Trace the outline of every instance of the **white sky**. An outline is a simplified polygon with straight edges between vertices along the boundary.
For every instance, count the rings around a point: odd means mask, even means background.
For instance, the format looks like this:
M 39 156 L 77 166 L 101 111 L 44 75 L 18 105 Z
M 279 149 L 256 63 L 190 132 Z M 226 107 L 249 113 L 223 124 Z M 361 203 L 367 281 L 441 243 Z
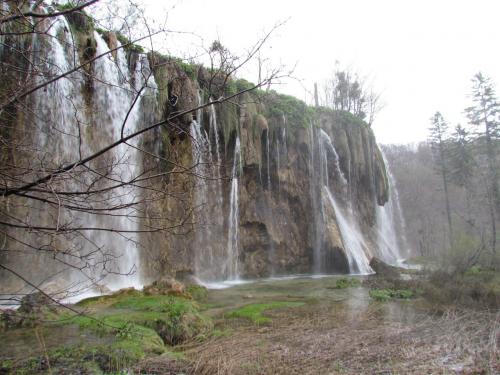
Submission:
M 282 63 L 290 68 L 296 65 L 294 76 L 303 80 L 301 85 L 292 79 L 275 89 L 293 95 L 312 103 L 312 98 L 305 88 L 311 93 L 314 81 L 320 83 L 330 76 L 336 60 L 370 78 L 376 90 L 382 92 L 386 105 L 375 121 L 374 128 L 378 141 L 382 143 L 408 143 L 426 139 L 430 116 L 438 109 L 451 124 L 464 123 L 463 110 L 469 103 L 467 96 L 470 91 L 470 78 L 480 70 L 500 85 L 500 0 L 455 1 L 449 0 L 411 0 L 290 1 L 254 0 L 248 1 L 224 0 L 214 1 L 192 0 L 143 0 L 149 16 L 161 21 L 169 8 L 167 28 L 191 32 L 203 38 L 205 46 L 217 38 L 232 51 L 239 53 L 254 43 L 276 24 L 287 19 L 287 23 L 274 33 L 262 53 L 275 66 Z M 191 56 L 202 43 L 198 37 L 174 34 L 166 40 L 170 54 Z M 245 78 L 256 82 L 257 77 L 247 71 Z

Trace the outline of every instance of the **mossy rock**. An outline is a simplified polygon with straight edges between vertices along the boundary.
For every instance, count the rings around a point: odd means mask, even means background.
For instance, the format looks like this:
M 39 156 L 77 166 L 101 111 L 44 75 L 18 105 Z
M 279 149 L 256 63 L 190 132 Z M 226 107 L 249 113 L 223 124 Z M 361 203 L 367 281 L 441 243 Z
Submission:
M 389 279 L 396 279 L 400 277 L 400 271 L 397 267 L 391 266 L 384 262 L 378 258 L 375 257 L 371 259 L 370 263 L 370 267 L 376 272 L 377 276 L 380 276 Z
M 167 295 L 149 295 L 133 290 L 127 290 L 114 295 L 86 300 L 78 306 L 93 307 L 95 311 L 91 317 L 76 316 L 69 320 L 65 317 L 60 321 L 64 324 L 77 324 L 83 329 L 89 329 L 102 335 L 112 334 L 126 339 L 130 339 L 134 342 L 138 336 L 151 338 L 149 351 L 157 351 L 159 343 L 152 338 L 161 337 L 161 342 L 169 345 L 173 345 L 204 337 L 212 331 L 213 325 L 211 320 L 200 313 L 200 306 L 192 299 Z M 201 293 L 201 289 L 197 287 L 196 292 Z
M 190 296 L 186 293 L 184 284 L 180 282 L 173 278 L 165 277 L 153 282 L 153 283 L 144 287 L 143 291 L 145 295 L 171 295 L 188 297 Z
M 208 290 L 206 287 L 199 285 L 189 285 L 186 289 L 186 291 L 194 300 L 199 301 L 203 301 L 207 299 L 208 295 Z
M 70 24 L 76 31 L 85 33 L 89 33 L 93 32 L 94 28 L 94 24 L 93 19 L 89 16 L 83 11 L 78 11 L 74 12 L 71 12 L 65 15 L 67 19 Z

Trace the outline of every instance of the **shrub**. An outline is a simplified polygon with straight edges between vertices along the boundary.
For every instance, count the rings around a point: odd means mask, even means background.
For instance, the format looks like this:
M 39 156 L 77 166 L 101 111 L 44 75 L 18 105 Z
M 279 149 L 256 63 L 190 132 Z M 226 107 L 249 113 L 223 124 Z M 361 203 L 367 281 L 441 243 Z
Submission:
M 341 279 L 337 279 L 334 287 L 332 288 L 337 289 L 345 289 L 351 287 L 356 287 L 360 285 L 360 281 L 358 279 L 354 278 L 339 278 Z
M 186 289 L 186 291 L 193 299 L 197 301 L 201 301 L 205 300 L 208 296 L 208 289 L 205 287 L 198 285 L 189 285 Z
M 387 301 L 391 299 L 410 299 L 415 297 L 417 293 L 415 291 L 407 289 L 398 290 L 390 289 L 374 289 L 369 292 L 370 297 L 378 301 L 383 302 Z

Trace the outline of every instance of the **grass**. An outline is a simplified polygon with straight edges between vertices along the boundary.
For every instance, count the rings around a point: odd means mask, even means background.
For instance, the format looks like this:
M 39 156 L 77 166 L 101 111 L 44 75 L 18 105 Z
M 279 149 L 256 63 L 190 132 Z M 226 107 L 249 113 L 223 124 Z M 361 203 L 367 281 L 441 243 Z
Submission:
M 156 342 L 151 335 L 162 340 L 167 344 L 174 345 L 193 339 L 204 338 L 213 328 L 212 321 L 200 313 L 200 307 L 195 301 L 181 297 L 158 295 L 160 296 L 146 296 L 139 292 L 130 291 L 119 295 L 115 295 L 85 300 L 82 305 L 97 307 L 97 312 L 93 314 L 94 319 L 88 317 L 76 316 L 69 320 L 65 320 L 66 324 L 74 323 L 85 329 L 90 329 L 101 334 L 114 334 L 121 338 L 125 338 L 137 341 L 150 351 L 157 351 Z M 148 339 L 143 342 L 143 338 Z
M 496 309 L 500 308 L 500 272 L 490 269 L 484 269 L 478 266 L 473 266 L 462 272 L 454 272 L 436 271 L 431 273 L 428 281 L 423 285 L 424 295 L 430 302 L 448 305 L 457 305 L 475 308 L 485 308 Z
M 268 310 L 275 309 L 290 307 L 296 307 L 304 305 L 304 302 L 297 302 L 279 301 L 274 302 L 266 303 L 258 303 L 246 305 L 238 309 L 231 311 L 224 316 L 227 318 L 240 318 L 247 319 L 251 321 L 256 324 L 262 324 L 270 322 L 272 320 L 269 318 L 264 316 L 263 313 Z
M 358 278 L 346 278 L 342 277 L 344 278 L 337 279 L 334 286 L 329 288 L 336 289 L 344 289 L 352 287 L 357 287 L 361 284 Z
M 180 314 L 184 312 L 196 310 L 198 309 L 197 303 L 187 299 L 167 295 L 147 296 L 140 295 L 142 296 L 133 296 L 124 298 L 112 304 L 111 307 L 116 308 L 151 311 L 166 312 L 175 315 Z
M 394 289 L 372 289 L 369 293 L 370 297 L 379 302 L 384 302 L 393 299 L 410 299 L 416 297 L 417 293 L 415 291 L 407 289 L 396 290 Z
M 194 300 L 199 301 L 203 301 L 207 299 L 208 295 L 208 289 L 205 287 L 197 285 L 190 285 L 186 287 L 186 292 L 190 295 L 191 295 Z

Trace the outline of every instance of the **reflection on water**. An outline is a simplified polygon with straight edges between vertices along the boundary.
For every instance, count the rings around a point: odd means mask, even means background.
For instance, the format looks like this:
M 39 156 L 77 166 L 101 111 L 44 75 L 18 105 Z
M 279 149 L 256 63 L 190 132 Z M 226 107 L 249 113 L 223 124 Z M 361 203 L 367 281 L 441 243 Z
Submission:
M 228 282 L 208 285 L 212 289 L 209 295 L 209 304 L 214 307 L 206 313 L 214 316 L 226 311 L 248 304 L 282 300 L 290 300 L 307 301 L 303 309 L 294 309 L 294 313 L 315 314 L 320 312 L 328 317 L 337 324 L 357 319 L 360 315 L 365 314 L 371 319 L 381 322 L 389 322 L 410 323 L 425 317 L 428 313 L 426 309 L 420 306 L 419 302 L 414 300 L 406 301 L 398 300 L 381 303 L 375 302 L 370 298 L 368 289 L 361 286 L 337 289 L 337 281 L 347 276 L 316 275 L 294 275 L 296 276 L 276 277 L 268 279 L 239 281 L 237 284 Z M 369 276 L 348 276 L 361 282 Z
M 67 325 L 67 326 L 28 328 L 9 330 L 7 334 L 2 335 L 0 350 L 0 358 L 28 358 L 45 354 L 45 348 L 51 348 L 58 347 L 62 345 L 66 347 L 82 344 L 100 344 L 109 343 L 111 338 L 99 337 L 87 331 L 83 331 L 74 325 Z

